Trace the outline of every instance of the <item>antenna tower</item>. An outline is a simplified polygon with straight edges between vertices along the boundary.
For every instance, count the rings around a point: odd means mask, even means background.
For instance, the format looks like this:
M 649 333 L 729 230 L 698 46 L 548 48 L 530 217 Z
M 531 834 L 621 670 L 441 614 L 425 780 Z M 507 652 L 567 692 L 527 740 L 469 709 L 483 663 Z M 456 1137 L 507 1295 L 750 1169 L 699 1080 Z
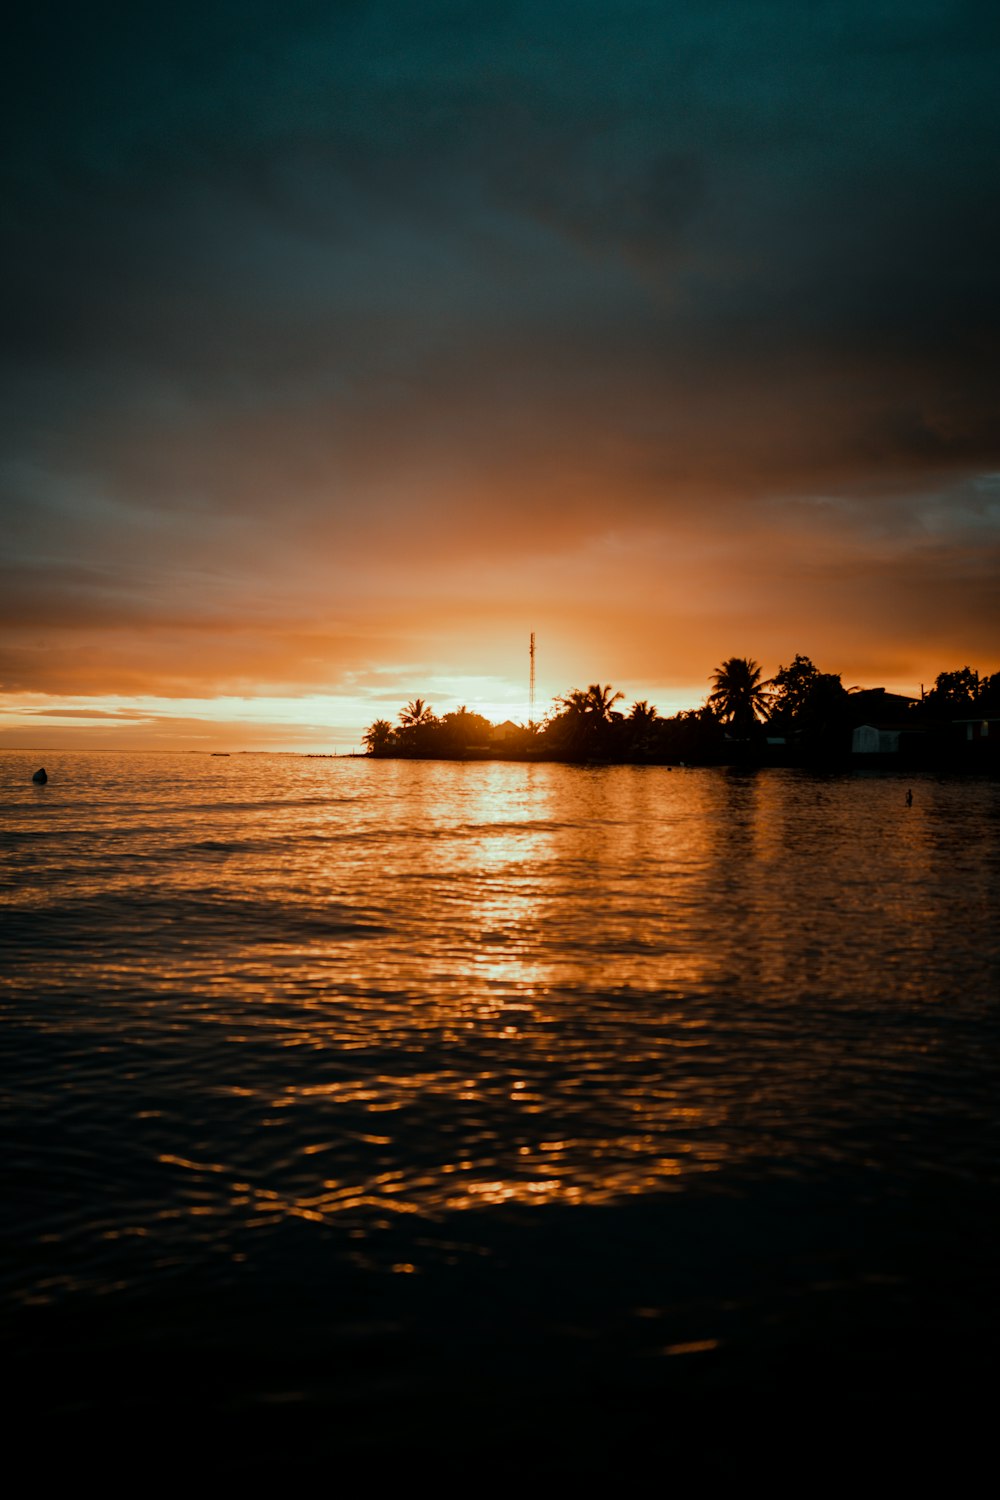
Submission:
M 535 633 L 531 631 L 530 638 L 529 657 L 530 661 L 529 682 L 529 723 L 534 725 L 535 715 Z

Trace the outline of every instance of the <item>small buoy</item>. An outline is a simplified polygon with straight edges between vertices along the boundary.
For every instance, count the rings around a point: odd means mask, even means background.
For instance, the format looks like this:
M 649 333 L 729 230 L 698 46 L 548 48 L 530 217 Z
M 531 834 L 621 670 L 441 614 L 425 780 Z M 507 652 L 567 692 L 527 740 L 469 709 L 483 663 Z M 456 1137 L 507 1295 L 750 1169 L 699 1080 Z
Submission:
M 35 783 L 42 784 L 46 783 L 48 779 L 46 771 L 44 767 L 37 770 L 33 775 L 32 780 Z

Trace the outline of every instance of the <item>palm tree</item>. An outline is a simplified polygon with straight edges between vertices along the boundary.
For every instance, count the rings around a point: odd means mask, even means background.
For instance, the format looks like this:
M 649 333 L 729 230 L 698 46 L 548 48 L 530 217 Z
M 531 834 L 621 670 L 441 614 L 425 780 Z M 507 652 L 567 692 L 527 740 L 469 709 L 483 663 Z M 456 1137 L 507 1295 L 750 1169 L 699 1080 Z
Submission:
M 592 684 L 588 687 L 587 694 L 590 706 L 590 711 L 600 722 L 611 722 L 613 715 L 612 711 L 615 703 L 624 698 L 624 694 L 620 691 L 612 693 L 611 685 Z
M 411 701 L 400 711 L 398 716 L 404 729 L 416 728 L 433 722 L 434 718 L 433 709 L 420 698 Z
M 375 756 L 384 755 L 394 743 L 395 732 L 390 722 L 384 719 L 378 719 L 372 723 L 363 735 L 363 740 L 370 755 Z
M 553 721 L 552 728 L 555 741 L 563 751 L 579 756 L 594 757 L 606 753 L 613 723 L 622 716 L 612 712 L 614 704 L 623 696 L 620 692 L 613 692 L 611 686 L 594 683 L 585 690 L 574 689 L 555 701 L 564 711 Z
M 658 718 L 658 711 L 655 705 L 650 705 L 647 700 L 639 700 L 632 704 L 627 719 L 637 727 L 648 727 Z
M 726 660 L 712 675 L 713 689 L 707 700 L 719 720 L 733 731 L 737 737 L 744 738 L 749 735 L 759 719 L 767 718 L 768 692 L 761 682 L 761 668 L 754 659 L 733 657 Z
M 590 684 L 586 690 L 573 690 L 557 700 L 564 708 L 587 719 L 593 723 L 607 723 L 611 721 L 613 704 L 625 696 L 620 692 L 612 692 L 611 685 Z

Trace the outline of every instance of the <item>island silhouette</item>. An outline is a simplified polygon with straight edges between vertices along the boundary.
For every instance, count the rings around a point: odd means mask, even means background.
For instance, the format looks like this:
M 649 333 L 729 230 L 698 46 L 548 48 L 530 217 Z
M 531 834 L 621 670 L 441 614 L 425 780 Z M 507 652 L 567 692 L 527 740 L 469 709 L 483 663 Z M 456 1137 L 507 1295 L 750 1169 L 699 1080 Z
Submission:
M 636 700 L 626 712 L 615 706 L 625 698 L 609 684 L 594 683 L 557 696 L 549 713 L 539 722 L 497 724 L 464 705 L 439 717 L 423 697 L 412 698 L 397 714 L 398 723 L 378 718 L 363 733 L 367 756 L 374 758 L 542 760 L 576 763 L 695 765 L 756 764 L 792 765 L 818 763 L 946 766 L 973 769 L 995 766 L 1000 756 L 1000 671 L 987 676 L 968 666 L 939 673 L 932 688 L 917 698 L 877 688 L 844 687 L 840 675 L 821 671 L 808 656 L 799 654 L 766 680 L 758 663 L 750 657 L 729 657 L 714 670 L 704 704 L 664 718 L 648 700 Z

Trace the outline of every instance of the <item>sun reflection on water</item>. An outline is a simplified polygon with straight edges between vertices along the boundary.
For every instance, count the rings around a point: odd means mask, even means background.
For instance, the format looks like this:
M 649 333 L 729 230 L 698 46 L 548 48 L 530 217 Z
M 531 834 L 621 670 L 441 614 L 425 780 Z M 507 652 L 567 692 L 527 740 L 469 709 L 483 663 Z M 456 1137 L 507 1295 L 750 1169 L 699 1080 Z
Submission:
M 33 1209 L 39 1266 L 23 1295 L 53 1296 L 66 1270 L 45 1257 L 90 1232 L 108 1246 L 151 1241 L 166 1268 L 194 1250 L 245 1257 L 242 1236 L 294 1218 L 364 1238 L 400 1216 L 614 1202 L 766 1162 L 794 1175 L 806 1159 L 864 1159 L 863 1108 L 893 1122 L 899 1150 L 916 1149 L 901 1098 L 946 1044 L 925 1018 L 986 990 L 998 956 L 982 923 L 976 945 L 955 950 L 964 911 L 995 906 L 1000 874 L 967 820 L 959 843 L 920 805 L 904 826 L 881 784 L 814 784 L 789 778 L 534 766 L 287 763 L 274 767 L 232 760 L 145 784 L 142 800 L 129 800 L 105 763 L 60 812 L 58 782 L 44 808 L 24 802 L 24 834 L 56 816 L 60 840 L 12 843 L 13 882 L 0 894 L 17 955 L 1 990 L 25 1139 L 29 1188 L 52 1170 L 44 1143 L 56 1132 L 73 1141 L 80 1188 Z M 104 1285 L 113 1278 L 101 1258 L 72 1274 Z

